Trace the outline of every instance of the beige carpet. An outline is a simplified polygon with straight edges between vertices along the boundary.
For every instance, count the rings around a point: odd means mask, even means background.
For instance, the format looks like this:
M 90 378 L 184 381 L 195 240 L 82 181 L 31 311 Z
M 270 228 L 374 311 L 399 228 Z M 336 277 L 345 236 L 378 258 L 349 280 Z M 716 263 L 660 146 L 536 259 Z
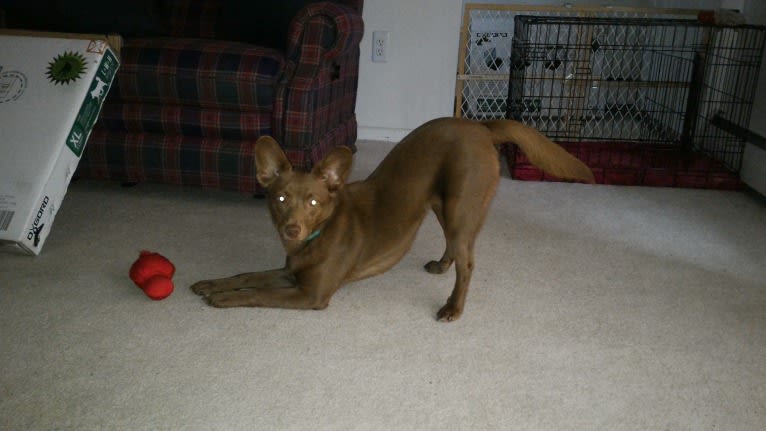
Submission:
M 146 184 L 127 189 L 111 184 L 81 181 L 72 185 L 41 257 L 0 254 L 0 430 L 761 430 L 766 428 L 766 205 L 746 193 L 519 182 L 504 178 L 477 247 L 477 264 L 465 315 L 456 324 L 437 323 L 433 317 L 451 290 L 454 273 L 434 277 L 421 269 L 423 262 L 441 255 L 443 244 L 435 218 L 428 217 L 411 252 L 389 273 L 342 288 L 326 311 L 290 311 L 255 309 L 216 310 L 208 307 L 187 289 L 195 280 L 281 266 L 284 258 L 262 202 L 236 194 Z M 164 301 L 151 302 L 126 276 L 140 249 L 158 250 L 177 265 L 176 291 Z M 390 145 L 361 141 L 355 178 L 364 177 Z

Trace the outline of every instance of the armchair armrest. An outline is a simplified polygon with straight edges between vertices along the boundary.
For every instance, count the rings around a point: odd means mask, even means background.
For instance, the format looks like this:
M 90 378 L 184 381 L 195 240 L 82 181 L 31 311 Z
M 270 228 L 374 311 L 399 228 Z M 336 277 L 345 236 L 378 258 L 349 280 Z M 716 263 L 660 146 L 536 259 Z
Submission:
M 293 60 L 297 63 L 311 62 L 316 64 L 323 60 L 329 60 L 357 50 L 363 36 L 364 27 L 361 15 L 357 10 L 337 3 L 325 2 L 320 2 L 307 5 L 292 20 L 288 33 L 287 56 L 288 61 Z M 326 28 L 319 31 L 312 25 L 317 19 L 328 21 L 334 28 L 334 34 L 328 34 Z
M 304 154 L 310 151 L 323 155 L 336 145 L 353 145 L 356 137 L 355 105 L 359 64 L 359 44 L 363 35 L 363 24 L 360 12 L 347 6 L 328 2 L 317 2 L 304 7 L 291 21 L 288 37 L 284 72 L 277 88 L 277 101 L 274 112 L 275 136 L 288 150 L 295 149 Z M 311 168 L 310 161 L 315 157 L 304 156 L 304 168 Z

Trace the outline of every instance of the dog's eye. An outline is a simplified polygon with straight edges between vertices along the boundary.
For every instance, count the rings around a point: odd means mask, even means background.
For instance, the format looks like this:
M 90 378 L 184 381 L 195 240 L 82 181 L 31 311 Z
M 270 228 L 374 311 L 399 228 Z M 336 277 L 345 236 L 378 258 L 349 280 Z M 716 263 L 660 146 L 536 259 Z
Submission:
M 282 203 L 284 203 L 286 200 L 286 196 L 282 195 L 279 195 L 277 198 L 278 201 Z
M 315 199 L 311 199 L 309 203 L 312 207 L 314 207 L 318 205 L 318 201 Z

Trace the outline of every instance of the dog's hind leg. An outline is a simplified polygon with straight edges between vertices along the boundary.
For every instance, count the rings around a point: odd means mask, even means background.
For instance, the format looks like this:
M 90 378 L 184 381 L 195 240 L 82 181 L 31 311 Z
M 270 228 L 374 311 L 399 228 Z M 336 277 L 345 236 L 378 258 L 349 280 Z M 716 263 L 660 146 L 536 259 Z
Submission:
M 445 305 L 437 312 L 437 319 L 441 321 L 450 321 L 457 320 L 462 314 L 474 266 L 474 257 L 473 253 L 475 238 L 481 227 L 484 215 L 474 212 L 477 208 L 470 208 L 466 205 L 458 204 L 457 200 L 453 200 L 452 204 L 448 203 L 445 214 L 444 227 L 446 244 L 445 257 L 455 264 L 456 277 L 453 290 Z M 473 212 L 467 216 L 466 212 Z
M 452 246 L 448 247 L 455 257 L 456 278 L 454 288 L 445 305 L 437 312 L 437 319 L 441 321 L 453 321 L 459 319 L 463 311 L 468 290 L 474 266 L 473 253 L 473 239 L 464 238 L 453 242 Z
M 432 274 L 442 274 L 447 271 L 453 262 L 453 258 L 449 252 L 449 244 L 448 244 L 441 259 L 437 261 L 433 260 L 426 263 L 424 267 L 426 271 Z M 447 237 L 447 233 L 445 225 L 445 219 L 442 202 L 435 202 L 432 207 L 434 212 L 445 235 L 445 239 Z
M 456 278 L 453 290 L 445 305 L 436 313 L 439 321 L 453 321 L 458 319 L 462 314 L 474 266 L 474 244 L 484 222 L 499 179 L 499 174 L 491 172 L 483 173 L 478 173 L 462 178 L 454 178 L 455 182 L 451 188 L 447 188 L 443 205 L 443 220 L 441 220 L 444 229 L 446 242 L 446 250 L 442 262 L 454 261 L 456 273 Z

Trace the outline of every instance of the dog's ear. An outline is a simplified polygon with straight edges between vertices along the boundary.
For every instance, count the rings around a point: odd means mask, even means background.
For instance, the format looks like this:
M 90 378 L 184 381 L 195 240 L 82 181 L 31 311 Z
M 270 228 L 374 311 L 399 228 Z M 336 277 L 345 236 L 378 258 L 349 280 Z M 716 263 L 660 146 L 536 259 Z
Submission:
M 343 187 L 351 170 L 352 158 L 352 152 L 348 147 L 340 146 L 334 149 L 318 164 L 313 168 L 312 173 L 315 177 L 325 182 L 329 191 L 333 192 L 338 190 Z
M 261 136 L 254 145 L 256 172 L 257 179 L 260 184 L 267 188 L 280 176 L 292 171 L 292 166 L 284 153 L 276 141 L 271 136 Z

